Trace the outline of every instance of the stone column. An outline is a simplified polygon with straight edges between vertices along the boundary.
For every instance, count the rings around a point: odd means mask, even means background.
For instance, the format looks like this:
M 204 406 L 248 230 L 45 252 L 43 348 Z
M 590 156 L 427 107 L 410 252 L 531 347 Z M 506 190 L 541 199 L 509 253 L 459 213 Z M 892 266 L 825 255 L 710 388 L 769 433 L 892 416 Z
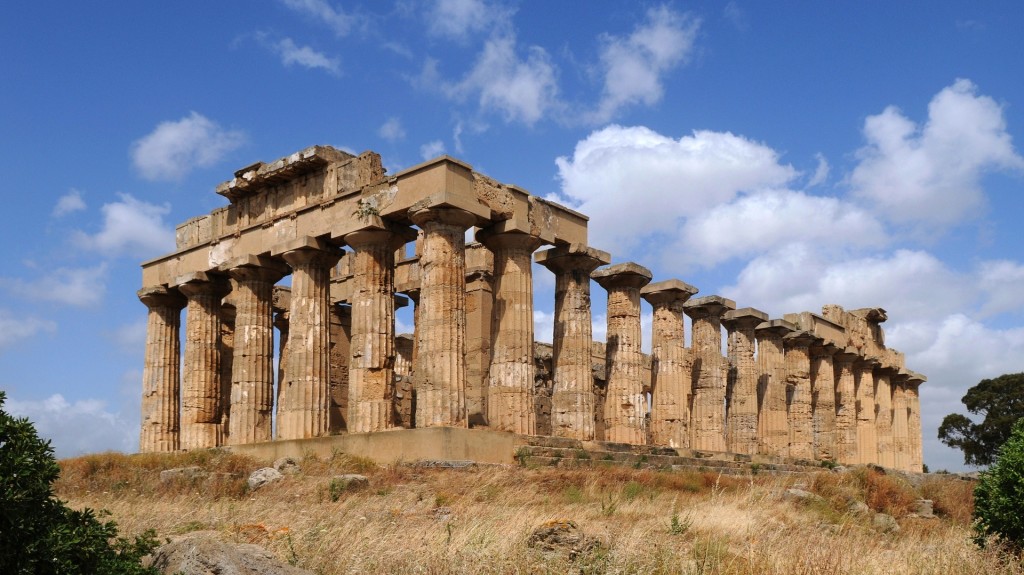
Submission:
M 921 424 L 921 412 L 919 394 L 919 387 L 925 380 L 924 376 L 910 371 L 910 377 L 907 381 L 905 394 L 908 407 L 908 431 L 909 465 L 910 471 L 919 473 L 923 471 L 922 431 Z
M 876 415 L 875 406 L 875 386 L 874 369 L 878 365 L 878 361 L 872 358 L 861 356 L 854 363 L 857 409 L 857 463 L 863 464 L 878 463 L 877 434 L 875 424 Z
M 234 445 L 268 441 L 272 439 L 273 388 L 274 382 L 273 316 L 272 303 L 274 284 L 289 271 L 284 264 L 268 258 L 248 256 L 231 262 L 221 267 L 237 282 L 234 295 L 235 309 L 234 351 L 232 361 L 228 444 Z
M 895 468 L 895 463 L 893 449 L 893 419 L 891 373 L 889 369 L 883 367 L 876 370 L 875 380 L 876 384 L 875 395 L 876 415 L 875 424 L 877 436 L 877 450 L 878 464 L 886 468 Z
M 276 312 L 274 318 L 274 325 L 278 330 L 278 358 L 277 383 L 275 401 L 275 410 L 277 418 L 277 424 L 275 425 L 274 438 L 281 439 L 281 417 L 285 397 L 284 388 L 285 375 L 288 357 L 287 354 L 289 334 L 289 312 L 287 310 Z
M 834 356 L 836 417 L 835 424 L 836 460 L 840 463 L 846 465 L 856 463 L 858 459 L 856 381 L 856 376 L 854 370 L 854 361 L 859 357 L 856 348 L 848 347 L 837 351 Z
M 535 370 L 533 349 L 534 335 L 533 310 L 532 254 L 542 243 L 540 239 L 527 234 L 514 232 L 494 233 L 489 230 L 480 230 L 476 238 L 494 253 L 494 303 L 491 327 L 491 351 L 488 381 L 488 423 L 492 428 L 527 435 L 536 435 L 536 415 L 533 402 Z
M 282 406 L 278 423 L 281 439 L 302 439 L 327 435 L 329 428 L 329 362 L 330 312 L 329 271 L 341 255 L 339 250 L 318 239 L 306 237 L 286 244 L 273 251 L 280 254 L 293 270 L 289 316 L 288 358 L 282 392 Z
M 810 347 L 816 338 L 809 333 L 800 331 L 789 334 L 784 337 L 786 374 L 788 391 L 790 395 L 788 415 L 790 434 L 788 455 L 792 458 L 810 460 L 813 456 L 813 427 Z
M 607 329 L 606 360 L 607 386 L 604 416 L 606 441 L 633 444 L 644 444 L 646 437 L 645 423 L 646 409 L 646 399 L 643 391 L 644 383 L 641 377 L 643 370 L 643 355 L 641 350 L 640 289 L 650 282 L 652 275 L 648 269 L 632 262 L 628 262 L 596 270 L 591 274 L 591 278 L 608 291 L 607 300 Z
M 179 339 L 181 311 L 187 300 L 176 290 L 162 287 L 143 288 L 137 295 L 148 310 L 141 416 L 140 452 L 170 452 L 180 449 L 180 416 L 179 412 L 180 374 L 180 344 Z
M 350 398 L 349 376 L 352 352 L 352 305 L 345 303 L 332 301 L 330 312 L 329 395 L 329 434 L 335 434 L 348 429 Z
M 730 399 L 726 423 L 727 450 L 731 452 L 745 454 L 756 454 L 758 445 L 758 370 L 755 358 L 755 328 L 768 319 L 768 315 L 760 310 L 748 307 L 727 312 L 721 321 L 728 331 L 728 354 L 732 370 Z
M 395 250 L 413 238 L 412 229 L 398 230 L 378 219 L 375 224 L 344 235 L 344 241 L 355 250 L 352 266 L 353 278 L 351 333 L 349 373 L 349 412 L 347 427 L 349 433 L 364 433 L 384 430 L 395 426 L 393 412 L 394 378 L 395 299 L 394 282 Z
M 590 275 L 596 268 L 609 262 L 611 256 L 606 252 L 576 244 L 549 249 L 535 254 L 536 261 L 553 272 L 556 276 L 555 297 L 555 310 L 552 357 L 554 376 L 552 399 L 552 431 L 555 436 L 593 441 L 595 431 L 594 394 L 591 355 L 592 331 L 590 300 Z
M 693 394 L 691 414 L 691 448 L 701 450 L 726 452 L 725 429 L 725 396 L 729 366 L 722 354 L 721 335 L 721 319 L 723 314 L 735 308 L 735 301 L 713 295 L 690 300 L 684 305 L 684 312 L 692 319 L 691 354 L 693 361 Z
M 414 372 L 416 395 L 416 427 L 447 426 L 467 427 L 466 410 L 466 354 L 465 231 L 477 221 L 474 214 L 458 208 L 431 207 L 411 211 L 410 217 L 424 232 L 420 259 L 421 283 L 417 321 L 417 344 Z
M 909 471 L 909 454 L 908 413 L 906 397 L 906 381 L 909 377 L 904 373 L 897 373 L 892 377 L 893 437 L 893 468 L 902 471 Z
M 759 324 L 755 330 L 757 341 L 757 358 L 759 377 L 759 387 L 758 394 L 761 399 L 759 413 L 759 452 L 765 455 L 784 456 L 788 454 L 789 431 L 787 408 L 786 371 L 783 336 L 795 330 L 795 326 L 788 321 L 776 319 Z
M 221 378 L 221 352 L 219 342 L 221 327 L 220 307 L 222 299 L 228 289 L 227 283 L 220 277 L 202 272 L 196 272 L 176 279 L 177 287 L 188 299 L 186 315 L 186 329 L 183 374 L 182 413 L 180 448 L 186 450 L 221 446 L 223 430 L 221 423 L 222 409 Z
M 653 444 L 681 448 L 689 447 L 689 397 L 692 392 L 692 364 L 685 343 L 685 331 L 683 317 L 683 306 L 699 289 L 678 280 L 668 280 L 649 284 L 641 289 L 640 294 L 653 307 L 652 340 L 651 440 Z
M 813 430 L 813 459 L 836 461 L 836 411 L 835 388 L 836 378 L 833 357 L 837 350 L 836 346 L 819 340 L 811 345 L 812 424 Z

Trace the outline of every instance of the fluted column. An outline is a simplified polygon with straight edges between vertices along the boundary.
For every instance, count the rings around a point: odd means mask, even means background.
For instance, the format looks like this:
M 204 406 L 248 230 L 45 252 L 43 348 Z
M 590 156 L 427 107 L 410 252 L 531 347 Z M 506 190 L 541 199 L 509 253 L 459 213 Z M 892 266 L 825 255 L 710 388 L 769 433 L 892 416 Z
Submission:
M 604 417 L 606 441 L 635 444 L 646 444 L 645 418 L 647 406 L 641 374 L 643 370 L 643 355 L 641 350 L 640 289 L 651 281 L 651 272 L 642 266 L 629 262 L 596 270 L 590 276 L 608 292 L 607 297 L 606 363 L 607 383 Z
M 222 398 L 221 375 L 221 353 L 219 340 L 221 329 L 220 307 L 222 298 L 228 290 L 227 282 L 220 278 L 200 271 L 178 279 L 178 288 L 188 299 L 186 314 L 186 327 L 183 374 L 181 437 L 180 447 L 185 450 L 220 446 L 223 440 L 222 413 L 222 402 L 228 398 Z
M 275 427 L 274 434 L 274 438 L 282 438 L 281 433 L 281 416 L 284 410 L 285 388 L 284 382 L 288 359 L 289 319 L 289 312 L 285 310 L 275 312 L 274 321 L 274 325 L 278 330 L 278 358 L 277 383 L 274 409 L 276 413 L 277 423 Z
M 878 368 L 875 377 L 876 384 L 875 394 L 876 416 L 875 423 L 877 438 L 877 450 L 878 464 L 886 468 L 895 468 L 895 463 L 893 449 L 893 419 L 891 373 L 888 368 Z
M 906 397 L 906 381 L 909 377 L 905 374 L 898 373 L 892 377 L 893 437 L 893 468 L 902 471 L 909 471 L 909 454 L 908 413 Z
M 555 295 L 555 310 L 552 359 L 554 374 L 552 401 L 552 431 L 555 436 L 593 441 L 595 428 L 595 400 L 591 360 L 592 329 L 590 299 L 590 275 L 596 268 L 609 262 L 611 256 L 606 252 L 576 244 L 549 249 L 536 254 L 536 261 L 553 272 L 556 276 Z
M 794 331 L 795 326 L 783 320 L 772 320 L 758 325 L 755 331 L 757 342 L 757 359 L 759 378 L 759 389 L 758 394 L 761 399 L 759 411 L 759 453 L 767 455 L 784 456 L 788 454 L 789 431 L 788 422 L 785 355 L 783 340 L 783 336 Z
M 854 368 L 854 361 L 859 357 L 855 348 L 847 347 L 836 352 L 834 356 L 836 418 L 835 423 L 836 459 L 839 463 L 846 465 L 858 462 L 856 379 Z
M 161 287 L 141 289 L 137 296 L 148 309 L 141 415 L 140 452 L 167 452 L 179 450 L 180 416 L 179 412 L 180 374 L 180 314 L 187 301 L 177 290 Z
M 838 349 L 832 344 L 819 341 L 811 345 L 812 424 L 813 432 L 813 459 L 836 461 L 836 414 L 835 385 L 836 381 L 833 356 Z
M 491 350 L 487 397 L 487 415 L 489 425 L 495 429 L 530 435 L 536 434 L 536 417 L 533 400 L 535 369 L 533 350 L 534 335 L 533 304 L 532 254 L 542 243 L 540 239 L 527 234 L 514 232 L 493 233 L 488 230 L 477 232 L 477 239 L 494 253 L 494 292 L 493 319 L 491 323 Z
M 272 305 L 274 284 L 289 271 L 284 264 L 270 259 L 250 256 L 239 260 L 235 260 L 222 267 L 237 282 L 234 297 L 235 309 L 234 350 L 232 359 L 229 430 L 227 443 L 233 445 L 268 441 L 272 439 L 273 388 L 274 382 L 273 316 Z
M 874 369 L 878 364 L 877 360 L 863 356 L 855 360 L 854 367 L 856 391 L 857 411 L 857 464 L 878 463 L 877 434 L 875 423 L 876 418 Z
M 417 345 L 414 372 L 416 392 L 416 427 L 447 426 L 467 426 L 466 409 L 466 354 L 465 231 L 477 221 L 472 213 L 456 208 L 423 208 L 409 214 L 413 222 L 423 230 L 422 253 L 420 257 L 421 283 L 417 321 Z
M 919 390 L 920 385 L 926 380 L 919 374 L 912 372 L 907 382 L 905 395 L 908 407 L 908 427 L 909 467 L 911 472 L 923 472 L 923 467 L 921 412 Z
M 814 336 L 806 332 L 794 332 L 784 337 L 786 374 L 788 391 L 790 396 L 788 415 L 790 432 L 789 449 L 788 453 L 789 457 L 801 459 L 811 459 L 813 455 L 813 430 L 810 346 L 815 340 Z
M 727 312 L 721 321 L 728 331 L 728 355 L 731 366 L 727 392 L 729 399 L 726 417 L 726 438 L 728 451 L 736 453 L 749 454 L 757 454 L 758 434 L 758 379 L 759 374 L 755 357 L 756 340 L 755 328 L 768 319 L 767 313 L 748 307 Z
M 651 440 L 653 444 L 674 447 L 689 447 L 689 397 L 692 392 L 692 364 L 685 343 L 685 331 L 683 317 L 683 304 L 699 291 L 695 287 L 678 280 L 669 280 L 649 284 L 642 288 L 639 294 L 653 307 L 652 340 Z
M 281 439 L 301 439 L 327 435 L 329 428 L 329 369 L 330 315 L 329 270 L 340 258 L 340 251 L 322 241 L 311 238 L 304 238 L 280 248 L 280 254 L 292 269 L 291 297 L 289 315 L 288 358 L 282 392 L 282 405 L 279 424 Z
M 691 416 L 691 448 L 701 450 L 726 451 L 725 430 L 725 400 L 729 366 L 722 354 L 721 335 L 721 319 L 723 314 L 735 308 L 735 301 L 713 295 L 690 300 L 684 305 L 684 311 L 692 320 L 691 354 L 694 360 L 693 393 Z

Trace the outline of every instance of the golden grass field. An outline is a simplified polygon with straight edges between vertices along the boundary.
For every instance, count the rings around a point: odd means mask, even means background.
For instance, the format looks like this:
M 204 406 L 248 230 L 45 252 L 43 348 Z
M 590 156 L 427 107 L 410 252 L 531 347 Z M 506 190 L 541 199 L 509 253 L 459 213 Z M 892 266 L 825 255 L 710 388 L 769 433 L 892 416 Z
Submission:
M 124 536 L 154 529 L 161 540 L 197 530 L 216 530 L 232 540 L 262 544 L 282 560 L 324 575 L 356 573 L 491 574 L 580 573 L 793 574 L 1020 574 L 1024 568 L 992 544 L 983 549 L 971 542 L 972 483 L 950 476 L 931 476 L 915 488 L 903 478 L 863 468 L 795 477 L 757 475 L 745 480 L 707 473 L 681 473 L 614 467 L 580 470 L 552 467 L 480 466 L 463 469 L 438 469 L 401 465 L 383 467 L 339 454 L 327 461 L 311 457 L 300 460 L 301 472 L 252 492 L 246 487 L 248 473 L 267 464 L 217 450 L 163 455 L 98 454 L 60 461 L 63 472 L 54 489 L 72 506 L 108 510 Z M 570 559 L 567 553 L 540 551 L 526 543 L 536 527 L 567 519 L 600 544 Z M 853 499 L 898 518 L 901 529 L 896 533 L 881 533 L 872 525 L 871 516 L 847 511 Z M 205 479 L 160 482 L 160 470 L 195 465 L 217 474 Z M 797 483 L 824 499 L 808 503 L 781 500 L 781 493 Z M 908 517 L 915 498 L 933 499 L 938 520 Z M 341 473 L 360 473 L 370 478 L 369 488 L 345 489 L 331 478 Z

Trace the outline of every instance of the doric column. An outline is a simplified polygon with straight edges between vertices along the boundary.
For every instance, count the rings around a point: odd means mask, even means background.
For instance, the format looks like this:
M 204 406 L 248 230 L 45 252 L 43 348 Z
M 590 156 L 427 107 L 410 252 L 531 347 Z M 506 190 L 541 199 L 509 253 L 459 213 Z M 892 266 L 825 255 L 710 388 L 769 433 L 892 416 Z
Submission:
M 685 343 L 685 331 L 683 317 L 683 304 L 698 292 L 698 288 L 674 279 L 649 284 L 641 289 L 640 294 L 653 308 L 652 334 L 651 439 L 653 444 L 674 447 L 689 447 L 689 397 L 692 392 L 692 364 Z
M 274 255 L 280 254 L 292 269 L 291 297 L 289 315 L 288 358 L 282 392 L 282 406 L 278 423 L 281 439 L 301 439 L 327 435 L 329 428 L 329 375 L 330 313 L 329 272 L 341 255 L 339 250 L 318 239 L 305 237 L 274 249 Z
M 906 399 L 908 407 L 908 431 L 909 465 L 910 471 L 919 473 L 923 471 L 922 431 L 921 422 L 921 411 L 919 393 L 919 386 L 926 380 L 925 376 L 910 371 L 910 377 L 906 383 Z
M 684 305 L 684 312 L 692 319 L 691 357 L 694 363 L 693 392 L 691 415 L 691 448 L 701 450 L 726 451 L 725 430 L 725 399 L 729 365 L 722 354 L 721 335 L 721 319 L 723 314 L 735 308 L 735 302 L 720 296 L 712 295 L 690 300 Z
M 180 349 L 179 336 L 181 311 L 187 300 L 177 290 L 160 287 L 140 289 L 138 296 L 148 309 L 141 417 L 140 452 L 170 452 L 180 449 L 179 433 L 180 429 L 179 401 L 180 383 Z
M 223 430 L 221 422 L 223 401 L 221 383 L 221 353 L 219 340 L 221 329 L 220 307 L 222 298 L 228 292 L 228 284 L 221 278 L 201 272 L 196 272 L 176 279 L 178 289 L 187 297 L 185 348 L 184 352 L 181 439 L 180 446 L 184 450 L 221 446 Z
M 906 397 L 906 381 L 909 376 L 905 373 L 897 373 L 892 377 L 893 437 L 893 468 L 902 471 L 909 471 L 909 454 L 908 413 Z
M 878 365 L 878 361 L 872 358 L 861 356 L 854 363 L 857 409 L 857 464 L 878 463 L 877 434 L 875 424 L 876 415 L 875 408 L 875 386 L 874 369 Z
M 609 262 L 611 257 L 607 252 L 576 244 L 561 246 L 536 253 L 536 262 L 552 271 L 556 275 L 555 296 L 555 310 L 552 357 L 554 376 L 552 400 L 552 432 L 556 436 L 585 440 L 594 440 L 595 406 L 591 357 L 592 329 L 590 299 L 590 275 L 596 268 Z
M 283 263 L 267 258 L 248 256 L 230 262 L 221 267 L 237 282 L 234 297 L 235 309 L 234 348 L 232 361 L 228 444 L 234 445 L 268 441 L 272 439 L 273 388 L 274 382 L 273 316 L 272 305 L 274 284 L 290 270 Z
M 749 454 L 757 454 L 758 434 L 758 384 L 759 374 L 755 357 L 755 328 L 768 319 L 768 315 L 760 310 L 748 307 L 727 312 L 721 321 L 728 331 L 728 355 L 731 366 L 729 383 L 731 390 L 727 390 L 729 405 L 726 417 L 726 438 L 728 451 L 736 453 Z
M 495 429 L 530 435 L 536 434 L 536 416 L 533 403 L 533 391 L 535 371 L 533 352 L 534 333 L 533 310 L 532 254 L 542 243 L 540 239 L 524 233 L 512 232 L 496 233 L 481 229 L 476 238 L 494 253 L 494 291 L 493 320 L 491 324 L 491 350 L 487 396 L 488 406 L 487 413 L 489 425 Z
M 813 454 L 814 460 L 836 460 L 836 415 L 835 384 L 836 380 L 833 357 L 837 350 L 835 345 L 818 340 L 810 347 L 811 359 Z
M 892 397 L 891 372 L 888 368 L 882 367 L 876 370 L 875 377 L 875 395 L 876 417 L 875 422 L 877 441 L 878 464 L 886 468 L 895 468 L 893 448 L 893 420 Z
M 810 346 L 816 338 L 807 332 L 800 331 L 786 335 L 784 339 L 787 386 L 790 398 L 788 414 L 790 434 L 788 455 L 793 458 L 808 459 L 813 458 L 813 430 Z
M 859 357 L 856 348 L 847 347 L 837 351 L 834 357 L 836 418 L 835 425 L 836 460 L 840 463 L 846 465 L 858 462 L 856 379 L 854 368 L 854 361 Z
M 329 396 L 329 434 L 335 434 L 348 429 L 348 422 L 350 417 L 349 408 L 350 404 L 349 397 L 349 378 L 352 350 L 351 346 L 352 336 L 352 306 L 347 303 L 336 302 L 332 299 L 330 310 Z
M 394 346 L 395 330 L 394 251 L 415 237 L 411 229 L 398 229 L 377 218 L 376 222 L 360 230 L 345 234 L 344 241 L 355 250 L 352 265 L 353 280 L 351 331 L 349 374 L 349 412 L 347 427 L 349 433 L 361 433 L 385 430 L 394 426 L 393 406 L 395 353 Z
M 447 426 L 467 426 L 465 397 L 466 373 L 465 355 L 466 351 L 465 231 L 476 222 L 476 215 L 458 208 L 431 207 L 411 211 L 410 218 L 424 231 L 420 261 L 421 285 L 417 322 L 417 346 L 414 371 L 416 394 L 416 427 Z
M 232 372 L 234 363 L 235 327 L 235 320 L 236 310 L 232 301 L 234 293 L 229 293 L 222 301 L 220 310 L 221 320 L 221 329 L 219 339 L 221 362 L 221 369 L 220 382 L 221 386 L 220 397 L 221 415 L 220 419 L 221 431 L 221 444 L 228 444 L 230 440 L 230 432 L 232 381 Z M 230 280 L 231 292 L 234 292 L 234 281 Z
M 788 321 L 776 319 L 759 324 L 755 330 L 757 341 L 757 358 L 759 377 L 759 389 L 758 394 L 761 399 L 759 414 L 759 453 L 767 455 L 784 456 L 788 454 L 789 433 L 787 407 L 786 371 L 783 336 L 795 330 L 795 326 Z
M 607 327 L 606 362 L 607 386 L 604 416 L 606 441 L 635 444 L 646 444 L 645 418 L 646 414 L 646 401 L 641 376 L 643 369 L 643 355 L 641 350 L 640 289 L 650 282 L 652 275 L 648 269 L 632 262 L 628 262 L 596 270 L 591 274 L 591 278 L 607 290 Z
M 277 383 L 274 409 L 276 413 L 277 424 L 275 425 L 274 438 L 281 438 L 281 416 L 283 409 L 285 372 L 288 361 L 289 317 L 290 299 L 290 287 L 276 285 L 273 291 L 274 295 L 273 305 L 274 313 L 273 326 L 278 329 L 278 350 Z

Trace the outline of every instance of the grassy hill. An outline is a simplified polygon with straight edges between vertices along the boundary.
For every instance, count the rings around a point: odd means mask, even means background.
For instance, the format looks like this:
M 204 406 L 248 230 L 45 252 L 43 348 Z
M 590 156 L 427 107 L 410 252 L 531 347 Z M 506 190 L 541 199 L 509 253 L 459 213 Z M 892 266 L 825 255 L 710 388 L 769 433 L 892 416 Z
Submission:
M 62 473 L 55 491 L 72 506 L 109 510 L 124 536 L 155 528 L 161 539 L 199 530 L 215 530 L 237 541 L 261 544 L 285 561 L 324 575 L 348 573 L 499 573 L 503 574 L 568 573 L 832 574 L 903 573 L 937 574 L 1024 573 L 1019 562 L 1006 561 L 996 545 L 981 549 L 971 542 L 972 483 L 953 476 L 927 476 L 913 486 L 907 479 L 866 468 L 779 478 L 760 474 L 744 479 L 703 472 L 669 472 L 621 467 L 598 469 L 564 469 L 559 467 L 475 466 L 462 469 L 423 468 L 412 465 L 381 466 L 339 454 L 327 460 L 307 457 L 299 461 L 300 472 L 251 492 L 246 485 L 249 472 L 269 464 L 219 450 L 162 455 L 99 454 L 61 461 Z M 568 528 L 571 521 L 589 543 L 572 553 L 531 546 L 530 535 L 543 525 Z M 917 498 L 933 499 L 938 519 L 916 518 L 910 515 Z M 162 469 L 198 466 L 208 475 L 160 480 Z M 332 477 L 355 472 L 369 477 L 369 486 L 351 489 Z M 899 531 L 886 533 L 872 521 L 876 511 L 894 516 L 899 524 Z M 794 485 L 819 496 L 790 501 L 781 496 Z M 858 501 L 872 510 L 851 511 Z

